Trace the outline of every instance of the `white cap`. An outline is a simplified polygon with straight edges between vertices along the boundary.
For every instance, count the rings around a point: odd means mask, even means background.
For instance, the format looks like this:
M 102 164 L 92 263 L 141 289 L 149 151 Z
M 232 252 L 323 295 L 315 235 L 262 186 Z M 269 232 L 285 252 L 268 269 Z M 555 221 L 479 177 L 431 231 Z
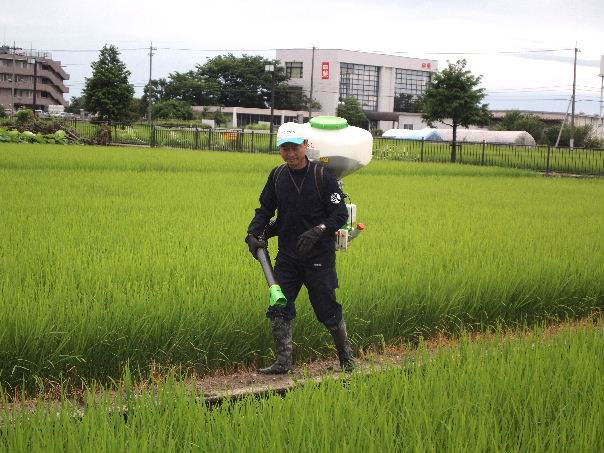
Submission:
M 299 124 L 294 122 L 286 122 L 281 125 L 278 130 L 277 135 L 277 148 L 283 144 L 287 143 L 302 144 L 305 140 L 305 139 Z

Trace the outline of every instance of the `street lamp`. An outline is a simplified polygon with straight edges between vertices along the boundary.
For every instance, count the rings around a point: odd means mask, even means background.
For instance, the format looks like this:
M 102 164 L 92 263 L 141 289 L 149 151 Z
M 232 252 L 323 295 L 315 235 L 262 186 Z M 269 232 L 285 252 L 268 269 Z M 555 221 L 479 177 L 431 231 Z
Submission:
M 270 124 L 270 132 L 269 149 L 272 150 L 273 148 L 274 113 L 274 104 L 275 82 L 275 72 L 276 72 L 274 64 L 266 64 L 265 67 L 265 72 L 272 72 L 271 93 L 271 101 Z

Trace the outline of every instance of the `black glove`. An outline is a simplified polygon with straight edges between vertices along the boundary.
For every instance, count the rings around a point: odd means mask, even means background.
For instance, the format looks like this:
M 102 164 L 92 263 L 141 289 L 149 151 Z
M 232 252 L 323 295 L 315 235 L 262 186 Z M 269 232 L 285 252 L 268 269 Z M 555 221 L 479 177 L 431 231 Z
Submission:
M 253 234 L 248 234 L 245 239 L 245 242 L 248 244 L 249 250 L 252 255 L 255 259 L 259 259 L 257 257 L 257 252 L 258 248 L 267 248 L 267 243 L 265 240 L 256 238 Z
M 299 254 L 303 256 L 308 254 L 317 241 L 321 238 L 325 230 L 325 225 L 318 225 L 308 230 L 299 236 L 297 244 L 297 250 Z

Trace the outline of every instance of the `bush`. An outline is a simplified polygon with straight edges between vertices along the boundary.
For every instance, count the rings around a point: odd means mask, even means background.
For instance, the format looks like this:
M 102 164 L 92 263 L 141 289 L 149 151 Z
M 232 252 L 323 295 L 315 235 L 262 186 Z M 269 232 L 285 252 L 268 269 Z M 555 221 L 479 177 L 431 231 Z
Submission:
M 36 133 L 29 131 L 20 132 L 19 130 L 15 129 L 8 130 L 0 128 L 0 142 L 25 143 L 39 143 L 43 144 L 47 143 L 58 144 L 66 144 L 69 142 L 69 138 L 66 132 L 62 130 L 57 130 L 56 132 L 48 134 Z
M 172 119 L 166 119 L 162 120 L 154 121 L 155 126 L 169 127 L 171 128 L 184 127 L 189 128 L 208 129 L 212 127 L 210 125 L 195 121 L 187 121 Z M 141 124 L 148 124 L 146 123 L 138 123 Z
M 4 118 L 0 118 L 0 128 L 14 128 L 15 124 L 15 121 L 12 119 L 14 118 L 6 117 Z
M 189 120 L 193 118 L 193 112 L 191 106 L 185 102 L 176 100 L 170 100 L 166 101 L 163 101 L 153 105 L 152 110 L 152 115 L 154 118 L 169 119 L 174 119 Z
M 0 106 L 0 118 L 5 118 L 7 116 L 6 111 L 3 105 L 1 103 Z
M 34 114 L 32 110 L 26 108 L 22 108 L 17 111 L 16 117 L 16 121 L 18 125 L 23 125 L 31 123 L 34 121 Z
M 244 125 L 244 129 L 253 130 L 270 130 L 270 124 L 256 123 L 252 123 L 245 126 Z

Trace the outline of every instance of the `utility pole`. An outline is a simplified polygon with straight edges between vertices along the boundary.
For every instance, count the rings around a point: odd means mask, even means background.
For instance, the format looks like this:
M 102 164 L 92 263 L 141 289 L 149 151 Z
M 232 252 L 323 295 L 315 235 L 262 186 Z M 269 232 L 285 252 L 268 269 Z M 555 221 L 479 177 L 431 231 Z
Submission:
M 572 150 L 574 147 L 575 120 L 575 112 L 576 90 L 576 70 L 578 47 L 577 49 L 577 42 L 574 51 L 574 55 L 573 78 L 572 101 L 571 126 L 570 137 L 570 149 Z
M 12 100 L 11 111 L 12 115 L 16 114 L 15 113 L 15 86 L 16 70 L 15 66 L 16 66 L 15 56 L 16 52 L 16 45 L 14 41 L 13 44 L 12 66 L 12 77 L 11 102 Z
M 147 111 L 148 117 L 148 121 L 151 126 L 152 123 L 152 108 L 154 92 L 154 89 L 152 85 L 152 58 L 154 54 L 153 51 L 158 49 L 154 48 L 151 40 L 149 50 L 149 80 L 147 93 L 148 99 L 148 107 Z
M 33 104 L 34 116 L 36 111 L 37 97 L 37 60 L 38 59 L 34 58 L 32 59 L 34 67 L 33 92 Z
M 273 143 L 274 121 L 274 111 L 275 79 L 276 65 L 277 64 L 274 63 L 265 65 L 265 72 L 272 72 L 271 93 L 271 100 L 270 117 L 269 136 L 270 134 L 269 141 L 269 149 L 272 150 L 273 148 Z
M 560 126 L 560 128 L 555 145 L 554 146 L 556 149 L 559 145 L 564 125 L 566 121 L 572 102 L 572 96 L 568 104 L 563 120 Z
M 601 58 L 600 75 L 601 81 L 600 104 L 599 117 L 600 115 L 600 136 L 602 141 L 604 141 L 604 122 L 603 111 L 604 79 L 604 55 L 602 55 Z
M 600 104 L 600 130 L 601 140 L 604 140 L 604 124 L 603 109 L 603 105 L 604 83 L 604 73 L 600 75 L 601 79 L 601 83 Z M 604 56 L 603 58 L 603 63 L 604 61 Z M 604 67 L 604 62 L 603 65 Z
M 316 47 L 314 46 L 313 45 L 312 52 L 311 66 L 310 91 L 310 96 L 308 110 L 309 121 L 310 121 L 312 113 L 313 95 L 314 69 L 315 55 L 315 51 Z

